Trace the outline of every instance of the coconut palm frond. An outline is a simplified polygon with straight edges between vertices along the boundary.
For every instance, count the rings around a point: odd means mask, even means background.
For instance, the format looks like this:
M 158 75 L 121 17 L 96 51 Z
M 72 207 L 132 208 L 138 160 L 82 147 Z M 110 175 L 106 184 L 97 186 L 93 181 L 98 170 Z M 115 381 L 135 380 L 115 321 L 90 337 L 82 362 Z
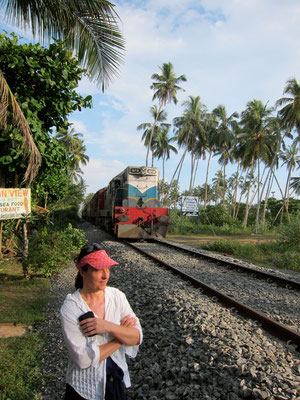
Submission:
M 34 36 L 38 36 L 40 41 L 45 42 L 50 41 L 54 38 L 64 40 L 67 48 L 77 53 L 77 57 L 83 68 L 86 68 L 88 73 L 91 78 L 102 84 L 102 91 L 106 87 L 113 77 L 118 74 L 119 67 L 123 61 L 123 54 L 125 42 L 118 26 L 119 17 L 114 9 L 114 5 L 106 0 L 88 0 L 84 1 L 68 0 L 54 0 L 50 1 L 46 0 L 0 0 L 0 7 L 5 10 L 5 16 L 7 20 L 23 28 L 30 28 Z
M 6 129 L 7 113 L 7 105 L 8 101 L 7 94 L 7 90 L 5 90 L 6 81 L 4 79 L 2 74 L 0 72 L 0 126 L 4 129 Z
M 10 106 L 12 117 L 13 123 L 21 133 L 23 137 L 23 143 L 22 148 L 24 152 L 29 153 L 29 159 L 27 169 L 24 176 L 23 182 L 27 182 L 28 187 L 36 176 L 39 168 L 41 164 L 42 160 L 40 153 L 32 137 L 30 128 L 19 105 L 9 87 L 4 77 L 0 70 L 0 127 L 5 130 L 7 121 L 7 111 Z
M 123 61 L 122 49 L 123 51 L 125 44 L 115 18 L 109 15 L 95 14 L 93 17 L 87 14 L 78 16 L 74 30 L 74 35 L 66 35 L 65 43 L 69 47 L 77 50 L 77 56 L 83 67 L 87 69 L 89 76 L 96 81 L 102 81 L 102 90 L 104 90 L 112 80 L 113 77 L 118 75 L 119 68 Z

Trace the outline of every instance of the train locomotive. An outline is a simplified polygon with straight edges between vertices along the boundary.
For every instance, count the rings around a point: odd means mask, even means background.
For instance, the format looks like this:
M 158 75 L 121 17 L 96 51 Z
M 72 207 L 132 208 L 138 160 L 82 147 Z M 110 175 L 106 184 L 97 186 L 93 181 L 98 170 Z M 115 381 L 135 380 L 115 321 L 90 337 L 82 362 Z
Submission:
M 157 168 L 153 167 L 144 167 L 128 166 L 126 169 L 112 179 L 107 187 L 99 189 L 82 211 L 82 217 L 92 223 L 114 233 L 116 237 L 121 238 L 146 239 L 157 237 L 165 237 L 167 232 L 168 222 L 168 208 L 161 208 L 158 198 L 158 190 L 159 172 Z

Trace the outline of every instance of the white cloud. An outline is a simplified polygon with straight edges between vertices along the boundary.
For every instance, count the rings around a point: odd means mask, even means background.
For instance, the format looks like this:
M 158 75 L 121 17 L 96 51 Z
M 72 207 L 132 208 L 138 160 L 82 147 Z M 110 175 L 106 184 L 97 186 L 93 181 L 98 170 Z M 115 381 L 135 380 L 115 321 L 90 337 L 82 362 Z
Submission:
M 82 121 L 78 120 L 70 120 L 71 125 L 72 124 L 71 128 L 73 128 L 75 132 L 76 133 L 87 134 L 87 129 L 85 125 Z

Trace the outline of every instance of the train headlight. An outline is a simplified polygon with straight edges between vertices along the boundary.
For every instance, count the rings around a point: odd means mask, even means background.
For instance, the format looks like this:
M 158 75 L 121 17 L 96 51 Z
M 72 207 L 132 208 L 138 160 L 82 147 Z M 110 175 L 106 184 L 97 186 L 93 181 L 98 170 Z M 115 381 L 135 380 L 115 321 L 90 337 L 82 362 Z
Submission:
M 131 174 L 140 174 L 141 172 L 140 168 L 131 168 L 130 171 Z
M 152 175 L 156 175 L 156 170 L 152 169 L 148 169 L 147 172 L 147 173 Z

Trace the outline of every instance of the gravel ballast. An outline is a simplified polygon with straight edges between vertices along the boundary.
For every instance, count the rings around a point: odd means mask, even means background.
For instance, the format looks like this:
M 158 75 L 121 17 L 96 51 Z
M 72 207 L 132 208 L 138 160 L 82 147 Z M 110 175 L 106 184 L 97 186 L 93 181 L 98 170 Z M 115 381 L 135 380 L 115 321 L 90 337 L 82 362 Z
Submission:
M 137 247 L 151 254 L 153 254 L 159 259 L 200 281 L 206 284 L 244 304 L 258 311 L 262 312 L 267 316 L 280 323 L 285 325 L 296 332 L 300 333 L 300 292 L 279 286 L 275 283 L 271 283 L 267 281 L 227 267 L 208 260 L 204 260 L 194 255 L 187 254 L 178 249 L 171 248 L 158 243 L 147 242 L 135 244 Z
M 220 304 L 165 270 L 158 267 L 152 262 L 85 222 L 82 226 L 89 242 L 96 241 L 103 244 L 110 256 L 120 262 L 120 266 L 112 267 L 110 285 L 124 291 L 132 307 L 140 319 L 144 333 L 144 340 L 136 360 L 129 360 L 132 386 L 128 391 L 128 399 L 147 399 L 152 400 L 165 399 L 236 400 L 240 399 L 293 400 L 300 399 L 300 359 L 294 345 L 280 341 L 269 335 L 254 321 L 248 321 L 231 310 L 224 308 Z M 66 294 L 74 291 L 75 266 L 72 262 L 61 274 L 54 278 L 51 289 L 47 318 L 38 328 L 42 333 L 47 333 L 47 344 L 44 350 L 43 369 L 45 379 L 40 400 L 57 400 L 63 398 L 67 360 L 67 354 L 60 329 L 59 310 Z

